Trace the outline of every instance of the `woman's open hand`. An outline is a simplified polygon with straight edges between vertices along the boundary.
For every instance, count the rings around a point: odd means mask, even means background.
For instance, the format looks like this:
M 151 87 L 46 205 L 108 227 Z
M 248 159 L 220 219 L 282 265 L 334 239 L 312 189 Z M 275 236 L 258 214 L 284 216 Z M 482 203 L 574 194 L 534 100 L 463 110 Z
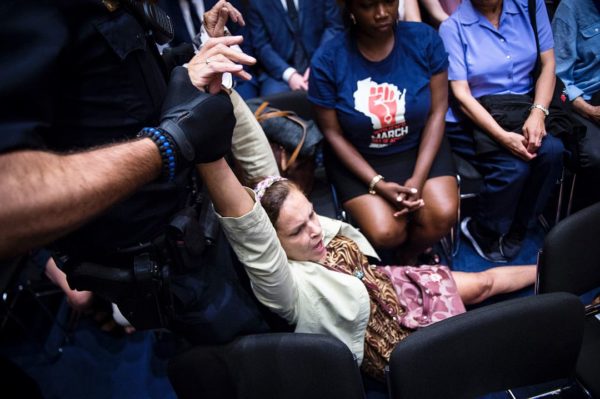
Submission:
M 221 89 L 221 78 L 223 73 L 228 72 L 233 74 L 245 80 L 251 79 L 251 75 L 243 70 L 243 65 L 252 65 L 256 63 L 256 59 L 242 52 L 234 50 L 230 46 L 241 43 L 243 39 L 241 36 L 224 36 L 226 37 L 211 38 L 204 44 L 200 50 L 187 65 L 191 82 L 198 88 L 203 90 L 208 86 L 208 91 L 212 94 L 219 92 Z

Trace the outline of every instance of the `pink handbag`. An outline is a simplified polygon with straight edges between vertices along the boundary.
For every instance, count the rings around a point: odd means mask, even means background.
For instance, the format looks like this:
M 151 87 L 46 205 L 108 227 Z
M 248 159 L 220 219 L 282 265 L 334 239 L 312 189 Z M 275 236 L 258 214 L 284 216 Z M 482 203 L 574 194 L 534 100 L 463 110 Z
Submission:
M 377 266 L 380 270 L 389 276 L 398 297 L 399 302 L 405 311 L 400 320 L 400 324 L 408 328 L 415 329 L 426 326 L 455 315 L 460 314 L 466 311 L 465 307 L 458 293 L 457 287 L 449 268 L 445 266 L 438 266 L 423 265 L 421 266 Z

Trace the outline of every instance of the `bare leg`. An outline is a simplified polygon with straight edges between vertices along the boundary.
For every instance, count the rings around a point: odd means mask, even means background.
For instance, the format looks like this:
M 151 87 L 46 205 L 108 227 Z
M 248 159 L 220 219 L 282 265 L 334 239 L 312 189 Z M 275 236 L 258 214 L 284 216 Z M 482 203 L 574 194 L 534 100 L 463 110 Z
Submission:
M 427 180 L 423 189 L 423 198 L 425 206 L 412 214 L 410 222 L 407 226 L 407 218 L 403 216 L 395 218 L 392 214 L 397 210 L 382 197 L 370 195 L 361 195 L 345 202 L 344 207 L 352 216 L 360 227 L 362 231 L 375 248 L 397 249 L 398 263 L 403 265 L 414 264 L 418 255 L 436 243 L 449 232 L 456 220 L 458 201 L 458 197 L 456 179 L 451 176 L 443 176 Z
M 452 275 L 456 282 L 459 294 L 465 305 L 473 304 L 481 302 L 490 297 L 499 294 L 513 292 L 526 287 L 535 283 L 536 275 L 536 265 L 526 265 L 524 266 L 504 266 L 496 267 L 480 272 L 463 272 L 453 271 Z
M 455 223 L 457 215 L 458 199 L 457 183 L 455 176 L 441 176 L 427 180 L 424 186 L 422 197 L 426 205 L 414 213 L 413 217 L 408 226 L 408 239 L 399 250 L 399 256 L 401 264 L 414 264 L 418 255 L 435 244 L 448 233 Z
M 349 212 L 371 244 L 376 248 L 386 248 L 384 249 L 397 248 L 407 240 L 406 222 L 406 217 L 402 217 L 394 218 L 393 213 L 397 210 L 382 197 L 366 194 L 350 199 L 343 204 L 344 208 Z

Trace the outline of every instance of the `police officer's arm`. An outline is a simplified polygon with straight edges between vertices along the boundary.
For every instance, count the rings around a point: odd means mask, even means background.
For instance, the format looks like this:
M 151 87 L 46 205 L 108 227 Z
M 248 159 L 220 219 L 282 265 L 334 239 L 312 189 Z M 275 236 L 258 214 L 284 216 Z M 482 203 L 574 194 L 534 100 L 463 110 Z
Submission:
M 42 246 L 75 229 L 116 203 L 124 199 L 143 185 L 158 177 L 161 171 L 162 161 L 156 146 L 149 138 L 131 142 L 108 146 L 89 151 L 64 155 L 41 151 L 24 150 L 7 153 L 0 155 L 0 196 L 2 204 L 0 208 L 0 259 L 16 255 L 29 249 Z
M 0 156 L 0 197 L 2 201 L 0 208 L 0 259 L 16 255 L 29 249 L 42 246 L 72 231 L 159 176 L 163 168 L 162 158 L 154 142 L 148 138 L 83 152 L 63 155 L 41 151 L 26 150 L 6 153 Z M 230 100 L 226 95 L 204 96 L 193 86 L 186 69 L 179 67 L 172 72 L 167 96 L 163 105 L 161 127 L 171 137 L 176 149 L 186 148 L 185 154 L 179 153 L 177 168 L 183 168 L 193 162 L 210 161 L 222 157 L 230 148 L 232 127 L 235 122 Z M 240 53 L 234 54 L 226 45 L 241 40 L 240 36 L 214 39 L 197 54 L 200 64 L 199 68 L 190 68 L 190 75 L 194 74 L 198 87 L 220 87 L 221 73 L 241 71 L 241 67 L 234 62 L 254 62 L 253 58 Z M 206 62 L 212 56 L 216 63 Z M 187 118 L 178 118 L 185 113 Z M 207 125 L 206 120 L 215 122 Z

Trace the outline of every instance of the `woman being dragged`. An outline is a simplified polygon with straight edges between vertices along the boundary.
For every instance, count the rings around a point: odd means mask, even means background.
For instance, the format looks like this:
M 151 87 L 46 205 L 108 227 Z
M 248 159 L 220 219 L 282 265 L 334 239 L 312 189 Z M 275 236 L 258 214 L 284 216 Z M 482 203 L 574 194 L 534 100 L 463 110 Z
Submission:
M 400 273 L 411 274 L 421 269 L 410 267 L 391 267 L 371 266 L 379 257 L 369 242 L 358 230 L 343 222 L 317 215 L 308 199 L 291 181 L 278 177 L 269 177 L 259 183 L 255 192 L 242 186 L 224 159 L 212 163 L 199 165 L 199 170 L 212 198 L 226 235 L 250 277 L 254 293 L 263 304 L 295 326 L 295 332 L 331 334 L 344 342 L 352 351 L 365 372 L 376 378 L 383 379 L 383 370 L 395 345 L 418 326 L 423 326 L 444 317 L 464 311 L 464 304 L 477 303 L 495 294 L 511 292 L 532 284 L 535 279 L 535 266 L 509 266 L 493 268 L 479 273 L 451 272 L 445 267 L 432 266 L 423 270 L 432 289 L 437 289 L 448 308 L 429 320 L 408 318 L 403 293 L 409 294 L 411 290 L 404 284 L 400 287 Z

